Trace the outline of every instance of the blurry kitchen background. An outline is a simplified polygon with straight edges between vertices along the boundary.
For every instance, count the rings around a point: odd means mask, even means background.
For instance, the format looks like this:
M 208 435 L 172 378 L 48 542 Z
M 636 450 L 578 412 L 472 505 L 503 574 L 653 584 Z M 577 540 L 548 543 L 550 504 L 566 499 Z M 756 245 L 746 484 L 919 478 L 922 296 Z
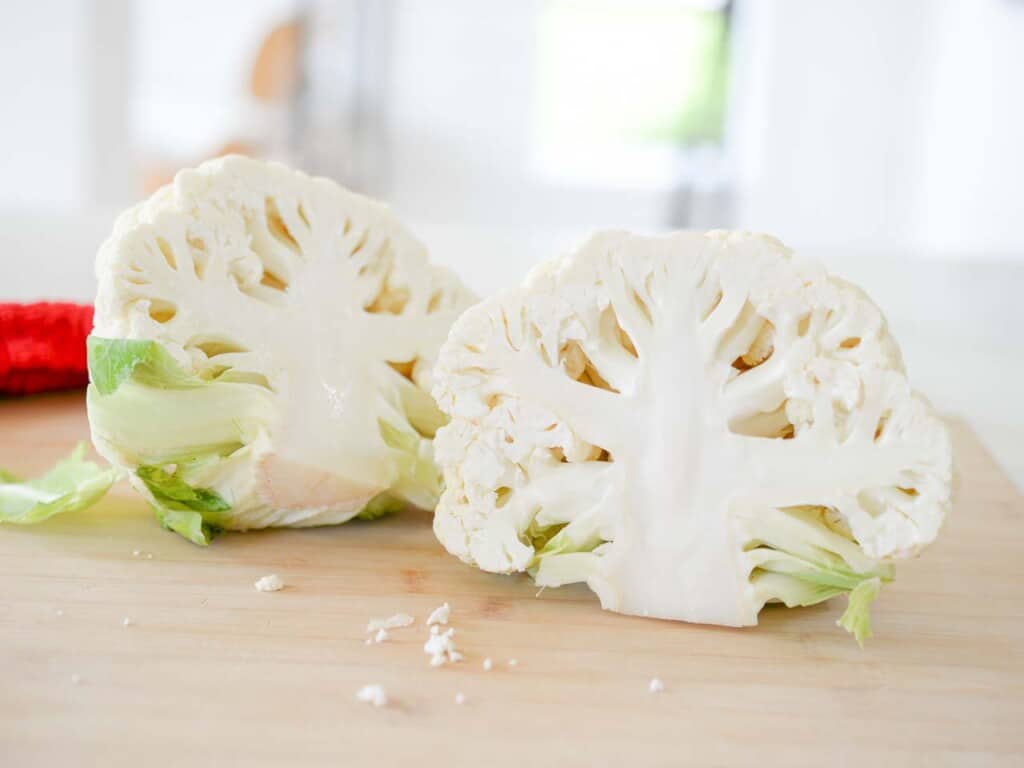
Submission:
M 889 314 L 913 378 L 945 411 L 966 417 L 1021 485 L 1024 478 L 1024 176 L 1024 1 L 1020 0 L 407 0 L 35 0 L 8 5 L 0 29 L 0 300 L 92 299 L 92 260 L 117 211 L 168 181 L 177 169 L 229 151 L 281 159 L 388 201 L 427 242 L 436 260 L 455 268 L 481 294 L 521 278 L 534 263 L 566 249 L 594 228 L 626 227 L 652 233 L 674 228 L 738 227 L 771 232 L 865 286 Z

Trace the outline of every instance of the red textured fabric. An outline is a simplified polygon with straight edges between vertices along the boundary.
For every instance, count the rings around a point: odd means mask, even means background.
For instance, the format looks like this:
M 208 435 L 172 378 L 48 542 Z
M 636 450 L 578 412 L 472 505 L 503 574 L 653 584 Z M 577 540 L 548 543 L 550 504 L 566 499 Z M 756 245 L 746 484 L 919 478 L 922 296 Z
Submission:
M 83 387 L 88 383 L 86 340 L 93 323 L 93 306 L 59 302 L 41 302 L 30 304 L 0 303 L 0 396 L 21 395 Z

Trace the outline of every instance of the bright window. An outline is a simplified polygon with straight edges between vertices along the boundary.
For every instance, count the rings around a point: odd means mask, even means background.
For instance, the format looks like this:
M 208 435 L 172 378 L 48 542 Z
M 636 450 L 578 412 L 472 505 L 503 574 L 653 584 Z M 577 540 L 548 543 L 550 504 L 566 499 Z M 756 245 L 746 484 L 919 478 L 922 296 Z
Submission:
M 534 166 L 548 180 L 566 183 L 636 186 L 676 185 L 690 149 L 720 144 L 723 132 L 728 50 L 728 4 L 724 2 L 686 2 L 682 0 L 549 0 L 540 13 L 537 47 L 534 117 Z

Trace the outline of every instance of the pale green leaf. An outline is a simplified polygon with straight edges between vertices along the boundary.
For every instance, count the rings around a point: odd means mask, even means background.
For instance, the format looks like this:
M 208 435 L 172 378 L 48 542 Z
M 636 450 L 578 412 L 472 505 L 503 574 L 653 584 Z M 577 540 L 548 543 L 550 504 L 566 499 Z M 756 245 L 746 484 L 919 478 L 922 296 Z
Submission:
M 847 609 L 839 620 L 837 624 L 853 634 L 859 645 L 863 648 L 864 641 L 872 636 L 872 630 L 869 609 L 871 604 L 877 597 L 881 588 L 881 579 L 873 578 L 864 581 L 849 593 Z
M 59 462 L 52 470 L 37 478 L 21 482 L 17 481 L 10 472 L 0 471 L 0 522 L 27 524 L 37 523 L 59 514 L 84 509 L 99 501 L 118 477 L 117 471 L 111 468 L 102 468 L 94 462 L 84 460 L 86 444 L 81 442 L 69 457 Z

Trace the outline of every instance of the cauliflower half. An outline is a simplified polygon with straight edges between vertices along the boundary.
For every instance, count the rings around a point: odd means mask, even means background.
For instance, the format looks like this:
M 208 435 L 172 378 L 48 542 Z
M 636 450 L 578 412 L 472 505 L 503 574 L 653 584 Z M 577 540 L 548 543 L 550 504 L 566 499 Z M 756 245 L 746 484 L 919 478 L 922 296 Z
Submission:
M 950 507 L 952 456 L 949 432 L 925 399 L 909 388 L 899 353 L 880 312 L 864 293 L 766 236 L 730 232 L 680 233 L 656 239 L 609 231 L 595 236 L 576 253 L 534 270 L 524 285 L 479 304 L 458 319 L 439 355 L 434 396 L 452 421 L 438 432 L 434 447 L 447 484 L 435 514 L 434 532 L 450 552 L 488 572 L 529 571 L 543 587 L 584 581 L 598 594 L 604 608 L 622 613 L 733 626 L 752 625 L 767 601 L 806 606 L 848 592 L 851 603 L 842 623 L 861 640 L 868 635 L 867 606 L 891 574 L 890 561 L 912 555 L 934 539 Z
M 387 208 L 324 179 L 312 178 L 276 164 L 229 156 L 180 173 L 172 184 L 121 216 L 98 255 L 95 325 L 89 344 L 91 383 L 88 402 L 94 445 L 109 461 L 129 471 L 134 485 L 149 497 L 165 525 L 203 544 L 214 527 L 237 529 L 341 523 L 359 514 L 373 516 L 405 502 L 432 509 L 440 488 L 430 440 L 443 419 L 427 393 L 436 353 L 456 316 L 474 300 L 450 272 L 430 264 L 425 249 Z

